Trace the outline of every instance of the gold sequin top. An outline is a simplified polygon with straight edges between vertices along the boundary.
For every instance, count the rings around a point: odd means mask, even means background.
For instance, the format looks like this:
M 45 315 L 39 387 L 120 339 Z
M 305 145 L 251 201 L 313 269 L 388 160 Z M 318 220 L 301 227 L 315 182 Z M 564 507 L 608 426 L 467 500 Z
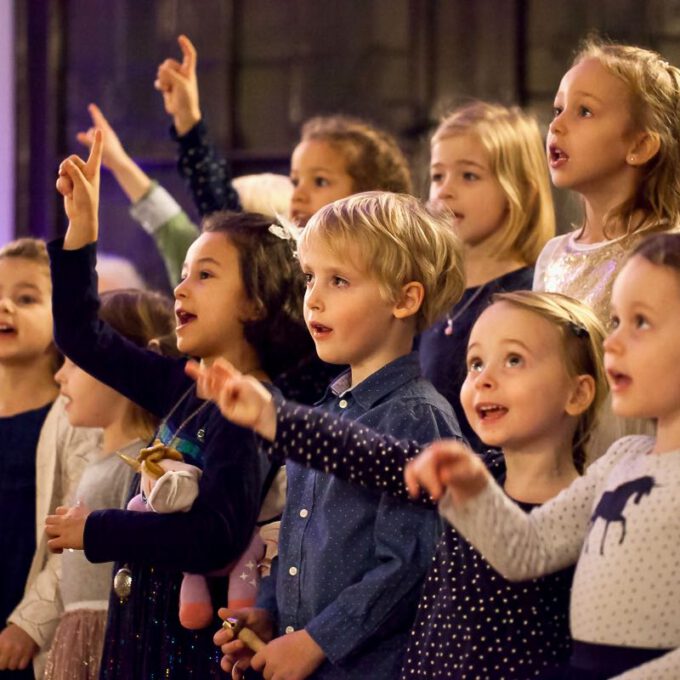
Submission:
M 553 238 L 546 245 L 539 256 L 535 269 L 533 289 L 537 291 L 558 292 L 569 296 L 588 304 L 595 312 L 604 324 L 608 325 L 610 314 L 610 304 L 613 282 L 628 255 L 650 231 L 646 230 L 640 232 L 634 232 L 615 239 L 593 244 L 582 244 L 575 240 L 577 231 Z M 669 231 L 678 231 L 677 227 Z

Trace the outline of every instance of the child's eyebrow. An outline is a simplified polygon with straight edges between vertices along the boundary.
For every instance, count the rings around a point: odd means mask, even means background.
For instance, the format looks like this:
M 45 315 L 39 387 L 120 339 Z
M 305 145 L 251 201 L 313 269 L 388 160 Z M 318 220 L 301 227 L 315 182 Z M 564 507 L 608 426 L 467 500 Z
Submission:
M 41 292 L 41 289 L 36 284 L 29 282 L 18 282 L 15 286 L 15 288 L 29 288 L 34 290 L 37 292 Z
M 574 93 L 574 94 L 593 99 L 601 103 L 602 101 L 599 97 L 589 92 L 580 90 Z
M 215 259 L 211 257 L 203 257 L 196 260 L 197 265 L 198 264 L 204 264 L 208 263 L 213 264 L 220 267 L 222 266 L 220 262 Z
M 471 166 L 484 170 L 486 169 L 485 166 L 475 161 L 466 159 L 460 159 L 454 164 L 458 165 Z

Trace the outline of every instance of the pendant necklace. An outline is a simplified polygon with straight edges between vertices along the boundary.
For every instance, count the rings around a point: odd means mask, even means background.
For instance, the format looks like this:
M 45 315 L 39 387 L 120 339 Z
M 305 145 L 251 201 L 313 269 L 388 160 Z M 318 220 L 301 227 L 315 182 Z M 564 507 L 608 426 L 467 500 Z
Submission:
M 455 311 L 453 314 L 449 313 L 446 317 L 446 323 L 444 329 L 444 334 L 448 336 L 453 335 L 454 329 L 454 322 L 458 320 L 470 307 L 475 300 L 478 299 L 489 283 L 480 285 L 477 289 L 468 299 L 460 309 Z

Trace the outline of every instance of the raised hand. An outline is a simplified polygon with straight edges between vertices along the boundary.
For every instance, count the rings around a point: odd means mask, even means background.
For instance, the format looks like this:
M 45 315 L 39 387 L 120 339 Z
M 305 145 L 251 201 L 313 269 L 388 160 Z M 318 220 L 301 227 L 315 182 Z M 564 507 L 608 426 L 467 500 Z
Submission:
M 172 116 L 177 133 L 181 136 L 185 134 L 201 120 L 198 86 L 196 73 L 197 53 L 194 46 L 187 36 L 179 35 L 178 41 L 183 57 L 181 63 L 174 59 L 167 59 L 161 63 L 158 69 L 154 87 L 162 93 L 165 109 L 168 114 Z
M 76 139 L 82 144 L 91 149 L 94 143 L 95 133 L 97 129 L 101 130 L 103 134 L 102 164 L 109 170 L 113 170 L 117 167 L 123 165 L 129 161 L 129 157 L 122 144 L 118 136 L 102 112 L 96 104 L 92 103 L 88 105 L 88 109 L 92 122 L 92 126 L 86 131 L 81 131 L 76 134 Z
M 224 417 L 238 425 L 252 429 L 265 438 L 273 441 L 276 434 L 276 412 L 270 392 L 254 377 L 242 374 L 224 359 L 219 358 L 210 366 L 193 362 L 187 362 L 186 373 L 197 381 L 198 395 L 215 402 Z
M 103 152 L 103 136 L 101 130 L 96 130 L 92 146 L 87 162 L 76 155 L 71 155 L 61 163 L 56 185 L 58 190 L 64 197 L 65 211 L 69 219 L 69 225 L 64 242 L 64 250 L 73 250 L 96 241 L 98 234 L 98 214 L 101 160 Z
M 490 475 L 482 460 L 464 444 L 457 440 L 450 439 L 435 442 L 430 445 L 417 457 L 408 463 L 404 473 L 406 485 L 410 495 L 416 499 L 423 488 L 436 500 L 440 499 L 444 492 L 448 489 L 456 505 L 461 505 L 481 493 L 490 480 Z

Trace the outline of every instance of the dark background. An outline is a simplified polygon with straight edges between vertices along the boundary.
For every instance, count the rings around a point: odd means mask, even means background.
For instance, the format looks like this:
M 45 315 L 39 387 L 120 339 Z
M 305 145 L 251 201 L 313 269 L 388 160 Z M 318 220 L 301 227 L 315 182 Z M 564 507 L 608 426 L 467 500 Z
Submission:
M 680 0 L 200 0 L 16 0 L 17 133 L 16 138 L 16 233 L 50 238 L 64 230 L 63 212 L 53 184 L 60 159 L 80 149 L 74 133 L 89 126 L 86 103 L 98 102 L 129 151 L 149 174 L 159 179 L 194 217 L 195 213 L 175 170 L 174 144 L 168 138 L 169 119 L 152 84 L 158 64 L 168 56 L 180 57 L 175 36 L 185 32 L 197 47 L 202 112 L 214 139 L 233 164 L 235 174 L 265 171 L 285 172 L 302 121 L 315 114 L 341 112 L 363 116 L 395 133 L 413 162 L 419 192 L 424 195 L 427 185 L 428 135 L 440 114 L 471 97 L 519 104 L 534 112 L 545 127 L 549 121 L 553 95 L 581 39 L 594 29 L 616 40 L 657 48 L 671 63 L 680 64 Z M 167 287 L 162 266 L 150 239 L 128 218 L 126 197 L 105 172 L 101 212 L 103 249 L 131 258 L 155 287 Z M 558 221 L 562 231 L 579 215 L 572 198 L 557 195 Z

